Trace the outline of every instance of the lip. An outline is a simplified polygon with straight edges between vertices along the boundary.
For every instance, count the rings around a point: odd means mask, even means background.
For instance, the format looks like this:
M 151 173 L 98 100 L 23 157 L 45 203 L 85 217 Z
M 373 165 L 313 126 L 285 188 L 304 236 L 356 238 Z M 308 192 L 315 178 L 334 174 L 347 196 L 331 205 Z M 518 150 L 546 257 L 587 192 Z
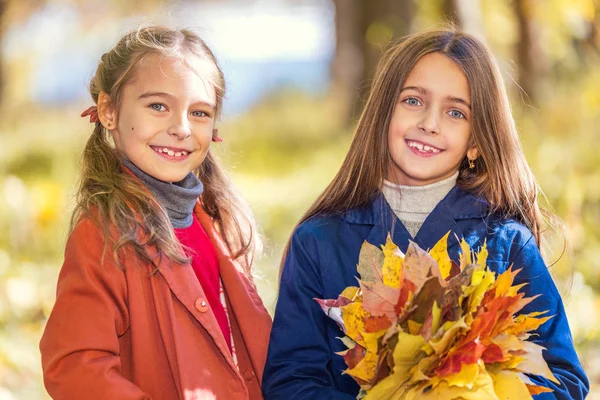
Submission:
M 440 154 L 446 150 L 442 149 L 441 149 L 436 146 L 429 144 L 429 143 L 418 140 L 408 139 L 404 140 L 409 150 L 419 157 L 432 157 Z M 417 143 L 423 146 L 428 146 L 437 150 L 439 152 L 422 151 L 417 148 L 409 146 L 409 142 L 416 143 Z

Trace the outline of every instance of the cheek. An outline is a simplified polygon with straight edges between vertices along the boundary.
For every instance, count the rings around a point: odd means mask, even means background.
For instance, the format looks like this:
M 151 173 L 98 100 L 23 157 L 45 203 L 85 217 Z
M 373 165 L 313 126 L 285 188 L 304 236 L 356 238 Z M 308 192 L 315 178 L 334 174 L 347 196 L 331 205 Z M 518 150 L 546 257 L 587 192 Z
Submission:
M 213 130 L 212 125 L 210 126 L 203 127 L 194 135 L 196 136 L 196 140 L 204 147 L 204 146 L 208 147 L 212 140 L 212 134 Z

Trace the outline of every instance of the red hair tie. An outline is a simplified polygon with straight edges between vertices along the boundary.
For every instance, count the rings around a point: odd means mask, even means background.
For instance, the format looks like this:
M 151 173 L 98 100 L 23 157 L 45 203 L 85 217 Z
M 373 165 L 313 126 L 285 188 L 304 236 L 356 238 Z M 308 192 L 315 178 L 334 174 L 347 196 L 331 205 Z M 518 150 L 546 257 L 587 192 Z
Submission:
M 99 120 L 97 106 L 92 106 L 87 109 L 81 114 L 81 117 L 85 118 L 83 117 L 89 116 L 90 123 L 95 123 L 99 122 Z

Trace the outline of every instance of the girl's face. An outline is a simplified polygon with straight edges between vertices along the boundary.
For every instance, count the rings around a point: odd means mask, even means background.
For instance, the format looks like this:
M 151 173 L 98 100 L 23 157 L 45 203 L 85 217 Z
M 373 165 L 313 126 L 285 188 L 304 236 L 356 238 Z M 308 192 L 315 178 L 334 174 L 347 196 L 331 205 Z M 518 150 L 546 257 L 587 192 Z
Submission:
M 466 77 L 459 67 L 450 59 L 441 53 L 432 53 L 422 57 L 416 64 L 407 77 L 394 110 L 388 133 L 388 145 L 391 158 L 388 167 L 386 179 L 397 184 L 413 186 L 427 185 L 444 179 L 453 175 L 466 155 L 473 159 L 477 157 L 477 150 L 473 147 L 469 148 L 471 118 L 469 85 Z
M 200 76 L 211 73 L 214 67 L 194 57 L 188 57 L 184 60 L 152 54 L 145 57 L 138 64 L 131 79 L 123 88 L 118 112 L 113 114 L 116 124 L 112 132 L 116 146 L 123 154 L 141 170 L 159 180 L 167 182 L 178 182 L 202 163 L 208 151 L 214 129 L 216 96 L 213 86 Z

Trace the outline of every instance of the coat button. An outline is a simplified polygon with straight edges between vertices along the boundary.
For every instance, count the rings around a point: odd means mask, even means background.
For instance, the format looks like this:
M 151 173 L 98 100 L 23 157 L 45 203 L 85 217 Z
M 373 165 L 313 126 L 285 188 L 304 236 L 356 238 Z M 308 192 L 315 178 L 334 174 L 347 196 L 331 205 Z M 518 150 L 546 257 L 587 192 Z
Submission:
M 208 302 L 203 298 L 197 298 L 195 302 L 195 307 L 196 307 L 198 311 L 203 313 L 207 311 L 208 311 L 209 307 Z
M 243 373 L 243 376 L 246 381 L 251 381 L 253 380 L 255 375 L 253 371 L 249 370 Z

